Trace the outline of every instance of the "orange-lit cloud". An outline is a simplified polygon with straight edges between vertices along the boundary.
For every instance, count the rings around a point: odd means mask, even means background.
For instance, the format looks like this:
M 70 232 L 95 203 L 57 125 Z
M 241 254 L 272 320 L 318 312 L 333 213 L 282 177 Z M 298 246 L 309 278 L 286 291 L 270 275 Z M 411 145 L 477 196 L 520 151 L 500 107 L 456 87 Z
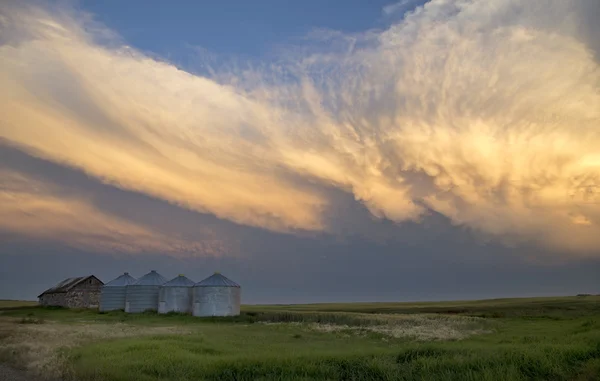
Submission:
M 329 196 L 310 183 L 334 186 L 353 194 L 373 215 L 399 222 L 420 219 L 431 209 L 444 215 L 453 222 L 511 242 L 533 242 L 551 249 L 585 255 L 597 254 L 600 243 L 600 69 L 592 47 L 595 30 L 585 28 L 586 12 L 596 7 L 595 0 L 567 2 L 561 0 L 517 2 L 508 0 L 472 1 L 430 1 L 384 31 L 348 36 L 339 34 L 321 35 L 326 51 L 306 52 L 284 68 L 295 80 L 273 80 L 270 70 L 226 74 L 218 81 L 184 72 L 118 43 L 107 31 L 72 13 L 51 14 L 38 8 L 4 6 L 0 20 L 0 136 L 35 151 L 43 158 L 75 167 L 105 182 L 239 223 L 279 231 L 307 230 L 324 231 Z M 99 44 L 98 35 L 111 42 Z
M 73 247 L 102 252 L 142 253 L 143 251 L 178 256 L 209 256 L 236 255 L 231 244 L 233 240 L 229 238 L 227 243 L 205 229 L 197 240 L 184 239 L 161 233 L 140 225 L 106 213 L 94 206 L 89 200 L 75 196 L 55 185 L 42 182 L 7 169 L 0 169 L 0 231 L 11 233 L 15 238 L 26 237 L 63 243 Z

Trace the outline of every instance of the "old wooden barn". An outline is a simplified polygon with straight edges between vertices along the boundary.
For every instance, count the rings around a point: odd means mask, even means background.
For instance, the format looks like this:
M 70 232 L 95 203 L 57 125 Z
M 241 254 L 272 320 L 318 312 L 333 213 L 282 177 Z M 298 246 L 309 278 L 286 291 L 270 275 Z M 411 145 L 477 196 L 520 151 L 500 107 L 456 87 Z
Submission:
M 94 275 L 82 277 L 67 278 L 38 296 L 40 306 L 58 306 L 70 308 L 93 308 L 98 307 L 101 288 L 104 283 Z

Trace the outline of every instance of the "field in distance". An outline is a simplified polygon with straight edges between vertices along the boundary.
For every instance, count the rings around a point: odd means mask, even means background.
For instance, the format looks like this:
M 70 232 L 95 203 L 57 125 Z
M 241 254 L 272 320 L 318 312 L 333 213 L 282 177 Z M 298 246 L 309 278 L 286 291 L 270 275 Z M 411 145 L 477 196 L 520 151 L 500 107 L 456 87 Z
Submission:
M 90 310 L 72 310 L 45 308 L 5 301 L 0 302 L 0 360 L 45 377 L 80 380 L 356 380 L 600 380 L 600 296 L 580 296 L 575 297 L 510 299 L 429 303 L 368 303 L 244 306 L 240 317 L 228 318 L 197 318 L 180 314 L 158 315 L 154 313 L 126 314 L 122 312 L 100 313 Z
M 35 306 L 39 305 L 37 301 L 32 301 L 12 300 L 8 300 L 0 299 L 0 309 L 9 308 L 28 307 Z
M 374 302 L 352 303 L 330 303 L 278 305 L 261 305 L 245 306 L 245 311 L 272 311 L 285 310 L 290 311 L 345 312 L 402 314 L 427 313 L 440 314 L 452 314 L 483 317 L 523 317 L 530 316 L 535 317 L 555 315 L 559 316 L 572 315 L 576 316 L 592 314 L 599 312 L 600 295 L 582 295 L 581 296 L 553 297 L 511 298 L 459 301 L 427 302 Z

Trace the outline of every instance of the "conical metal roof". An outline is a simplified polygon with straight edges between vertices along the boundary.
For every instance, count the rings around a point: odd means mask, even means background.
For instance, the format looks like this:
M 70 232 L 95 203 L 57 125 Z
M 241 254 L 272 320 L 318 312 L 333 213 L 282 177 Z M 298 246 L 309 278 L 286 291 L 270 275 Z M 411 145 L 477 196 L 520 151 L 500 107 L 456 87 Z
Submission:
M 196 283 L 183 275 L 179 275 L 161 286 L 166 287 L 191 287 Z
M 148 273 L 140 278 L 133 284 L 131 285 L 136 286 L 158 286 L 162 285 L 167 282 L 167 279 L 162 276 L 154 270 L 153 270 Z
M 113 280 L 104 285 L 104 287 L 123 287 L 129 285 L 134 284 L 137 280 L 131 276 L 130 276 L 128 272 L 125 272 L 125 273 Z
M 199 282 L 194 285 L 196 287 L 240 287 L 240 285 L 219 273 L 215 273 L 207 278 Z

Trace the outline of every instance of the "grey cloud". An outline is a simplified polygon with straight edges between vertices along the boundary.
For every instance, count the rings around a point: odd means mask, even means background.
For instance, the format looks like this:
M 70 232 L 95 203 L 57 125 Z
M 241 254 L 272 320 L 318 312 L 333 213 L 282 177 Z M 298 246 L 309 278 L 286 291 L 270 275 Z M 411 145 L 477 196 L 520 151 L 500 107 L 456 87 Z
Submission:
M 262 232 L 262 229 L 244 226 L 220 219 L 213 215 L 198 213 L 140 193 L 128 191 L 105 184 L 77 170 L 39 158 L 5 141 L 0 143 L 0 168 L 7 168 L 49 184 L 61 185 L 59 196 L 66 199 L 85 195 L 91 204 L 106 213 L 166 234 L 176 234 L 191 241 L 203 239 L 201 227 L 209 227 L 219 238 L 235 243 L 236 252 L 223 254 L 246 256 L 240 250 L 241 242 L 257 235 L 265 235 L 265 241 L 279 235 Z M 295 233 L 303 239 L 332 239 L 338 242 L 345 242 L 348 237 L 358 237 L 375 242 L 399 242 L 414 246 L 431 239 L 450 239 L 461 228 L 449 226 L 446 218 L 432 211 L 430 215 L 419 223 L 409 222 L 400 225 L 389 220 L 374 219 L 363 205 L 356 202 L 352 196 L 333 187 L 321 187 L 319 191 L 332 200 L 326 223 L 332 227 L 331 231 L 326 233 Z M 300 187 L 302 181 L 289 174 L 289 180 L 298 182 Z
M 83 223 L 69 211 L 75 206 L 99 214 L 94 226 L 102 226 L 111 236 L 110 221 L 115 221 L 134 237 L 151 239 L 154 233 L 163 235 L 154 245 L 177 234 L 183 239 L 168 244 L 164 250 L 200 240 L 201 234 L 243 237 L 267 230 L 296 234 L 306 239 L 335 239 L 343 243 L 359 237 L 381 242 L 416 244 L 434 236 L 445 239 L 455 234 L 486 242 L 492 238 L 511 246 L 539 245 L 538 255 L 597 257 L 600 221 L 598 136 L 600 68 L 590 54 L 598 29 L 589 19 L 598 9 L 597 1 L 449 1 L 433 0 L 383 30 L 355 34 L 325 33 L 312 50 L 310 38 L 300 53 L 281 64 L 240 72 L 233 70 L 211 78 L 193 75 L 120 43 L 99 43 L 97 38 L 112 34 L 94 23 L 77 13 L 45 11 L 41 8 L 2 6 L 2 28 L 9 36 L 0 47 L 0 83 L 9 90 L 0 95 L 0 135 L 23 151 L 12 160 L 33 163 L 7 168 L 19 184 L 29 182 L 54 189 L 41 207 Z M 34 194 L 25 194 L 32 208 L 38 205 Z M 41 166 L 50 174 L 41 174 L 34 167 Z

